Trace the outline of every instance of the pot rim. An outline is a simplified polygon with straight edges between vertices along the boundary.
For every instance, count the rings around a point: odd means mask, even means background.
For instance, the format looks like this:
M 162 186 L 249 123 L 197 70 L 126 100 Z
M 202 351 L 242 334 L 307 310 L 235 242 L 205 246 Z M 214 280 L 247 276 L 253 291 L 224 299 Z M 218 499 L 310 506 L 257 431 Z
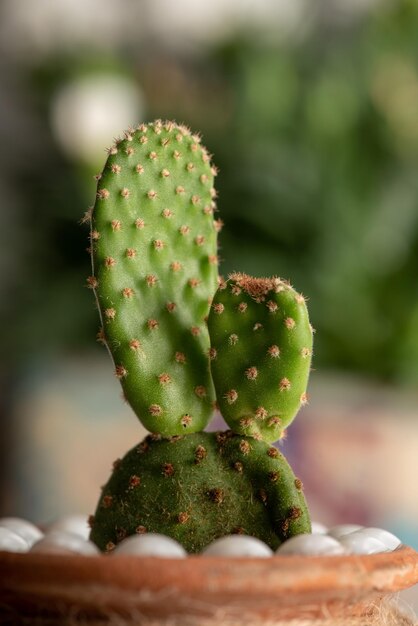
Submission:
M 332 583 L 333 589 L 358 589 L 398 590 L 418 583 L 418 552 L 405 545 L 400 545 L 396 550 L 369 555 L 308 556 L 302 555 L 276 555 L 266 558 L 244 557 L 226 557 L 191 555 L 183 559 L 130 555 L 102 554 L 95 556 L 87 556 L 76 554 L 41 554 L 0 552 L 0 573 L 9 584 L 16 580 L 23 582 L 36 576 L 38 580 L 54 581 L 59 573 L 64 570 L 67 578 L 87 580 L 133 589 L 144 586 L 156 588 L 174 585 L 180 588 L 184 587 L 184 577 L 189 571 L 194 571 L 194 578 L 187 581 L 187 588 L 198 589 L 203 582 L 210 583 L 212 589 L 219 585 L 248 593 L 275 593 L 292 589 L 295 585 L 308 591 L 318 591 Z
M 67 554 L 23 554 L 0 552 L 0 579 L 4 582 L 0 589 L 0 601 L 12 607 L 27 607 L 28 611 L 53 606 L 66 610 L 77 606 L 78 610 L 103 614 L 139 611 L 145 615 L 157 614 L 166 618 L 172 615 L 189 615 L 192 606 L 201 615 L 211 616 L 220 610 L 252 612 L 253 617 L 278 616 L 319 616 L 325 609 L 329 615 L 337 615 L 346 610 L 359 614 L 384 597 L 418 583 L 418 552 L 407 546 L 402 545 L 394 551 L 368 555 L 326 556 L 280 555 L 266 558 L 190 556 L 184 559 L 174 559 L 128 555 L 106 555 L 90 556 Z

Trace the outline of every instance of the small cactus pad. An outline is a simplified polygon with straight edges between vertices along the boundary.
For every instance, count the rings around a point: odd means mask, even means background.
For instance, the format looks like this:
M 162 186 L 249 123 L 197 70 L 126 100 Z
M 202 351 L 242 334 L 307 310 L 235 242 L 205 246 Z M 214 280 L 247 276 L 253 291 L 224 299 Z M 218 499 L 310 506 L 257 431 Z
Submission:
M 127 453 L 123 459 L 115 461 L 113 474 L 103 489 L 95 514 L 91 519 L 91 538 L 102 551 L 109 551 L 124 538 L 135 533 L 156 532 L 175 538 L 191 553 L 199 552 L 212 541 L 225 535 L 239 533 L 255 536 L 275 549 L 286 539 L 297 534 L 311 532 L 310 522 L 300 480 L 296 479 L 284 456 L 275 448 L 255 439 L 240 436 L 229 432 L 198 433 L 164 439 L 157 435 L 151 435 Z
M 91 243 L 93 274 L 87 281 L 95 292 L 102 320 L 99 339 L 106 344 L 114 361 L 115 373 L 121 382 L 125 397 L 147 429 L 167 435 L 199 431 L 205 427 L 213 411 L 214 391 L 207 361 L 209 338 L 205 321 L 217 284 L 217 229 L 213 217 L 215 192 L 213 182 L 216 171 L 198 137 L 185 128 L 174 123 L 157 121 L 128 131 L 109 151 L 109 156 L 98 182 L 96 203 L 91 213 Z
M 245 274 L 237 273 L 231 275 L 229 280 L 221 284 L 214 298 L 208 322 L 211 344 L 210 354 L 212 375 L 221 412 L 231 429 L 239 433 L 272 442 L 281 437 L 285 428 L 291 423 L 301 405 L 306 404 L 306 390 L 310 369 L 313 337 L 304 297 L 296 292 L 288 283 L 278 278 L 253 278 Z

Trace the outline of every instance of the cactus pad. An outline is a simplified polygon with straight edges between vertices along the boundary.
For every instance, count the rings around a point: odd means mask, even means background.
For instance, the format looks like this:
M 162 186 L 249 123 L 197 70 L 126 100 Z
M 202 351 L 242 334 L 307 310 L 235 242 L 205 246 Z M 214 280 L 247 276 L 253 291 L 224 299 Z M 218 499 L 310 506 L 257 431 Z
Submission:
M 102 322 L 99 339 L 106 344 L 114 361 L 115 373 L 122 385 L 125 397 L 148 430 L 169 436 L 203 429 L 211 416 L 214 402 L 214 391 L 207 361 L 209 339 L 205 321 L 217 283 L 217 262 L 216 223 L 213 218 L 215 192 L 212 184 L 216 171 L 198 136 L 173 123 L 157 121 L 131 130 L 109 150 L 109 156 L 98 183 L 96 203 L 91 213 L 91 243 L 93 274 L 88 280 L 96 295 Z
M 124 538 L 135 533 L 158 532 L 176 539 L 191 553 L 200 551 L 213 540 L 230 533 L 241 533 L 254 536 L 264 541 L 274 549 L 285 539 L 297 534 L 310 532 L 310 522 L 300 480 L 296 479 L 288 463 L 280 452 L 266 443 L 228 432 L 198 433 L 164 439 L 159 436 L 151 435 L 127 453 L 123 459 L 115 462 L 113 474 L 103 489 L 95 515 L 91 519 L 91 538 L 102 551 L 109 551 Z
M 231 429 L 238 433 L 273 442 L 281 437 L 285 428 L 291 423 L 301 405 L 306 403 L 306 389 L 310 368 L 312 349 L 312 332 L 304 297 L 296 292 L 288 283 L 277 278 L 253 278 L 245 274 L 236 273 L 231 275 L 230 280 L 221 284 L 214 298 L 208 322 L 211 344 L 210 354 L 212 375 L 221 412 Z

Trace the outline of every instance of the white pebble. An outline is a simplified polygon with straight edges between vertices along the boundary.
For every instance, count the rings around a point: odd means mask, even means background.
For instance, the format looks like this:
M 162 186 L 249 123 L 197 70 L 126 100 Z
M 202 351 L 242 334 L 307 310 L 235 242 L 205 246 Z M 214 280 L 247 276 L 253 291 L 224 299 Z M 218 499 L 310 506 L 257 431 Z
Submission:
M 72 533 L 56 530 L 53 531 L 48 532 L 43 538 L 33 545 L 30 551 L 33 553 L 63 554 L 68 553 L 76 553 L 86 555 L 95 555 L 100 553 L 96 545 L 89 541 L 85 540 L 81 537 Z
M 340 542 L 345 548 L 347 553 L 354 554 L 365 555 L 388 551 L 384 543 L 375 537 L 364 534 L 363 529 L 359 530 L 348 534 L 340 538 Z
M 311 523 L 312 529 L 312 531 L 311 529 L 312 534 L 327 534 L 328 532 L 328 528 L 323 524 L 319 522 L 313 521 Z
M 269 546 L 257 538 L 249 536 L 236 534 L 238 535 L 233 535 L 225 536 L 214 541 L 205 548 L 202 552 L 203 555 L 208 556 L 241 557 L 270 557 L 273 553 Z
M 402 543 L 400 539 L 390 532 L 384 529 L 372 527 L 368 528 L 364 528 L 356 532 L 356 534 L 361 534 L 367 536 L 372 537 L 382 542 L 385 546 L 387 550 L 394 550 L 399 547 Z
M 15 552 L 27 552 L 29 549 L 29 545 L 22 537 L 18 535 L 10 529 L 5 527 L 0 527 L 0 551 Z
M 149 556 L 171 558 L 183 558 L 187 556 L 187 553 L 180 543 L 169 537 L 155 533 L 148 533 L 141 535 L 133 535 L 125 539 L 118 544 L 111 554 L 125 554 L 143 556 Z
M 71 533 L 79 536 L 86 540 L 88 540 L 90 533 L 90 528 L 88 524 L 88 517 L 84 515 L 70 515 L 58 519 L 52 523 L 48 527 L 48 532 L 57 530 Z
M 362 529 L 364 526 L 353 524 L 345 524 L 341 525 L 337 525 L 328 530 L 328 535 L 335 538 L 335 539 L 339 539 L 344 536 L 351 533 Z
M 15 517 L 5 517 L 0 519 L 0 527 L 9 529 L 22 538 L 28 545 L 30 547 L 37 541 L 43 537 L 43 532 L 36 526 L 30 522 L 24 519 Z
M 275 553 L 280 556 L 285 555 L 294 555 L 298 554 L 303 555 L 338 555 L 345 554 L 345 549 L 338 540 L 327 535 L 317 534 L 300 534 L 289 539 L 282 544 Z

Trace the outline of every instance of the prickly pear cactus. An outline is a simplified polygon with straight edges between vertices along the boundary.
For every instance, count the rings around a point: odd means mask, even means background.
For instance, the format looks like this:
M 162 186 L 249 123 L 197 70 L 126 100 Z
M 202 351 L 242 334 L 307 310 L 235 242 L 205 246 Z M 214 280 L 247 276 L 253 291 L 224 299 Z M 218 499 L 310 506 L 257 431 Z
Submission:
M 233 431 L 269 441 L 278 440 L 295 416 L 301 405 L 306 403 L 306 390 L 312 354 L 312 332 L 304 297 L 296 292 L 288 283 L 277 278 L 253 278 L 245 274 L 237 273 L 231 275 L 230 280 L 221 284 L 214 298 L 208 323 L 211 340 L 211 369 L 221 413 Z
M 199 433 L 165 439 L 152 435 L 128 452 L 124 458 L 115 462 L 113 474 L 103 489 L 95 514 L 91 519 L 91 538 L 103 552 L 112 550 L 119 541 L 134 533 L 157 532 L 172 537 L 181 543 L 189 553 L 198 552 L 215 539 L 231 533 L 242 533 L 255 536 L 264 541 L 274 549 L 285 539 L 297 534 L 311 532 L 310 522 L 300 480 L 296 478 L 284 457 L 277 449 L 255 439 L 240 436 L 228 431 L 215 433 Z
M 213 540 L 230 533 L 244 533 L 262 539 L 274 549 L 290 536 L 310 531 L 310 522 L 300 482 L 281 453 L 262 440 L 277 440 L 304 401 L 312 348 L 312 336 L 304 299 L 280 279 L 255 279 L 236 273 L 227 284 L 222 283 L 211 306 L 218 282 L 216 234 L 222 222 L 213 220 L 214 200 L 213 178 L 216 172 L 198 138 L 182 126 L 158 121 L 130 131 L 109 150 L 109 157 L 98 183 L 97 198 L 90 215 L 93 274 L 87 281 L 95 293 L 102 321 L 99 339 L 107 345 L 126 397 L 146 428 L 153 433 L 114 464 L 114 472 L 105 486 L 92 521 L 91 539 L 103 550 L 110 550 L 129 534 L 148 532 L 159 532 L 177 539 L 190 552 L 199 552 Z M 214 376 L 221 412 L 235 432 L 203 433 L 215 403 Z M 206 324 L 210 310 L 209 323 L 212 346 Z
M 87 281 L 95 292 L 102 321 L 99 337 L 108 347 L 114 362 L 116 376 L 120 379 L 125 397 L 148 430 L 168 435 L 198 431 L 204 428 L 211 415 L 215 398 L 207 360 L 209 340 L 205 319 L 217 285 L 217 223 L 213 218 L 215 192 L 212 181 L 216 172 L 198 136 L 173 123 L 157 121 L 131 130 L 109 150 L 109 156 L 98 184 L 97 199 L 91 214 L 91 242 L 93 274 Z

